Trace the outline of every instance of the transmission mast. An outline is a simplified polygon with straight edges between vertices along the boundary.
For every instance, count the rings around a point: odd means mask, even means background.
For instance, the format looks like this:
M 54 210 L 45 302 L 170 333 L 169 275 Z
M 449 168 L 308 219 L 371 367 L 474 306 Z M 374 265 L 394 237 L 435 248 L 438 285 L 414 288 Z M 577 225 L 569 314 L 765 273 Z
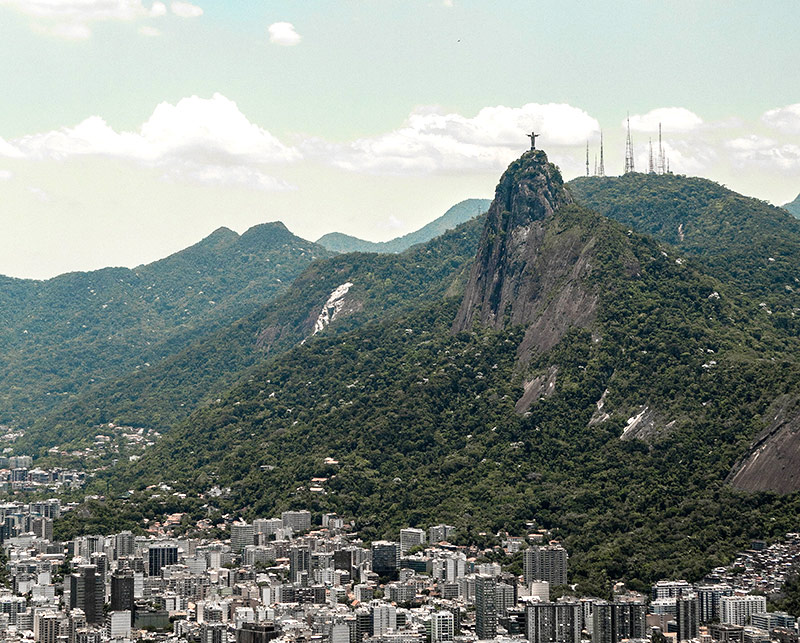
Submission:
M 589 154 L 589 143 L 587 139 L 586 148 L 586 176 L 589 177 L 590 175 Z
M 628 114 L 627 121 L 627 133 L 625 153 L 625 159 L 624 174 L 635 172 L 634 163 L 634 153 L 630 127 L 630 120 Z
M 657 174 L 665 174 L 665 158 L 663 146 L 662 141 L 662 126 L 659 122 L 659 130 L 658 147 L 659 151 L 657 169 Z
M 603 136 L 602 130 L 601 129 L 600 138 L 600 158 L 599 163 L 598 176 L 605 177 L 604 162 Z
M 654 174 L 655 172 L 654 161 L 653 150 L 652 137 L 649 141 L 649 151 L 648 174 Z

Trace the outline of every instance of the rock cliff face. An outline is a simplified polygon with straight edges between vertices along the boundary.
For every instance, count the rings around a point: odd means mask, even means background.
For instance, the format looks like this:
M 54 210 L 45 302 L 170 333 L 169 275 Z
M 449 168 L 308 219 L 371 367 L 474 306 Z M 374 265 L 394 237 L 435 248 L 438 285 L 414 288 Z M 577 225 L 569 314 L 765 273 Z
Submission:
M 764 417 L 769 424 L 756 438 L 748 451 L 731 472 L 728 481 L 735 487 L 749 492 L 769 491 L 779 493 L 792 493 L 800 489 L 800 399 L 789 395 L 785 395 L 776 399 Z
M 598 296 L 587 286 L 584 278 L 590 272 L 594 237 L 576 229 L 561 225 L 554 214 L 572 204 L 572 197 L 565 191 L 559 170 L 548 161 L 544 151 L 529 151 L 509 166 L 497 187 L 463 300 L 453 326 L 455 332 L 469 329 L 475 321 L 497 328 L 507 324 L 525 326 L 526 332 L 518 352 L 521 363 L 527 363 L 534 351 L 546 351 L 553 347 L 571 326 L 588 326 L 594 320 Z

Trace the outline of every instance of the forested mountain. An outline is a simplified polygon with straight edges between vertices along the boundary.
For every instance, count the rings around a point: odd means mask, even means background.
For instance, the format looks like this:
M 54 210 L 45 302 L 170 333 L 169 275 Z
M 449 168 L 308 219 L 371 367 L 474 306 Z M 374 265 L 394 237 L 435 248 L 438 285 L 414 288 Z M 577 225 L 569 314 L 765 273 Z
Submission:
M 794 216 L 800 218 L 800 195 L 798 195 L 793 201 L 782 206 Z
M 416 231 L 386 242 L 371 242 L 338 232 L 327 234 L 317 240 L 318 244 L 334 252 L 360 252 L 393 253 L 401 252 L 415 245 L 426 242 L 485 212 L 492 201 L 485 199 L 468 199 L 453 206 L 443 215 Z
M 145 426 L 165 431 L 188 415 L 199 404 L 206 404 L 218 397 L 239 378 L 246 377 L 248 368 L 289 348 L 331 324 L 334 330 L 345 330 L 367 321 L 391 316 L 429 299 L 437 299 L 462 284 L 475 253 L 482 228 L 483 218 L 476 218 L 425 244 L 396 255 L 383 255 L 356 253 L 335 256 L 313 262 L 285 292 L 248 315 L 199 339 L 179 352 L 147 368 L 98 385 L 57 408 L 35 424 L 17 446 L 22 449 L 40 448 L 64 444 L 80 438 L 92 440 L 88 427 L 107 422 Z M 331 298 L 341 286 L 351 283 L 339 297 Z
M 193 246 L 161 260 L 134 269 L 108 268 L 96 271 L 70 273 L 44 281 L 0 278 L 0 349 L 4 355 L 0 365 L 0 421 L 30 424 L 45 412 L 96 383 L 157 362 L 186 346 L 196 339 L 257 309 L 288 285 L 315 259 L 327 256 L 330 252 L 289 232 L 282 223 L 267 223 L 253 227 L 241 235 L 223 227 Z
M 705 271 L 768 304 L 781 323 L 794 325 L 792 312 L 800 306 L 800 221 L 778 208 L 756 199 L 745 197 L 707 179 L 667 174 L 663 175 L 631 173 L 618 177 L 582 177 L 569 182 L 569 189 L 578 202 L 640 232 L 651 235 L 670 244 L 688 255 L 696 257 Z
M 219 510 L 266 516 L 289 505 L 336 511 L 356 518 L 365 538 L 381 536 L 400 526 L 445 521 L 462 526 L 519 529 L 532 519 L 562 535 L 570 552 L 574 578 L 588 591 L 604 593 L 610 579 L 626 579 L 635 589 L 664 576 L 697 578 L 749 539 L 795 530 L 800 494 L 738 492 L 725 481 L 756 435 L 770 424 L 774 401 L 800 392 L 799 337 L 779 326 L 737 283 L 731 287 L 671 247 L 578 205 L 565 189 L 558 171 L 539 150 L 514 162 L 502 177 L 486 220 L 468 281 L 457 264 L 437 286 L 419 289 L 389 316 L 345 317 L 337 332 L 322 332 L 253 367 L 238 384 L 176 426 L 138 462 L 110 471 L 109 482 L 123 489 L 164 481 L 189 495 L 185 508 L 200 518 L 209 510 L 196 495 L 216 484 L 231 487 L 231 496 L 218 500 Z M 352 283 L 338 311 L 368 310 L 369 295 L 356 296 L 359 280 L 375 275 L 376 256 L 361 255 L 362 263 L 326 282 L 316 298 Z M 384 301 L 410 283 L 387 273 L 371 301 Z M 422 260 L 431 250 L 421 248 L 408 276 L 427 273 Z M 138 515 L 139 504 L 117 504 L 121 517 Z M 311 492 L 311 478 L 325 478 L 322 492 Z M 322 301 L 333 318 L 338 306 Z

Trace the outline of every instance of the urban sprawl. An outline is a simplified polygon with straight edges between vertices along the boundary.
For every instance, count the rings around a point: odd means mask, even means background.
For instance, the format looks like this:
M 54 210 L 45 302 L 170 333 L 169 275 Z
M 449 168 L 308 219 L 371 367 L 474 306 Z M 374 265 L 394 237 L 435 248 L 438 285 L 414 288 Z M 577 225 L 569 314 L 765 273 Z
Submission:
M 66 542 L 53 541 L 53 523 L 70 507 L 53 500 L 0 505 L 3 545 L 10 588 L 0 590 L 0 636 L 3 641 L 32 641 L 38 643 L 94 643 L 129 640 L 216 643 L 416 643 L 487 640 L 539 643 L 617 643 L 624 641 L 767 643 L 798 643 L 797 623 L 790 614 L 767 611 L 767 595 L 779 591 L 800 553 L 800 534 L 789 534 L 777 545 L 756 541 L 727 568 L 713 569 L 699 585 L 680 580 L 659 581 L 648 597 L 616 584 L 612 600 L 572 595 L 568 582 L 569 552 L 533 523 L 525 536 L 498 535 L 505 557 L 522 557 L 522 575 L 512 574 L 478 547 L 450 544 L 456 528 L 446 525 L 401 529 L 397 541 L 362 542 L 352 524 L 333 514 L 315 515 L 308 511 L 286 511 L 279 517 L 227 523 L 228 540 L 170 537 L 167 523 L 140 537 L 126 530 L 118 534 L 81 536 Z

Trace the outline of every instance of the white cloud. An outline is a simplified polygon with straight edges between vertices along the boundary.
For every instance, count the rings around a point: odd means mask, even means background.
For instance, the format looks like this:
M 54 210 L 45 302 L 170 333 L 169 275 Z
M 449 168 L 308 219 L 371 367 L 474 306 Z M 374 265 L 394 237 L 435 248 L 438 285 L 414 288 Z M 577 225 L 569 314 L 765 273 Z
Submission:
M 762 121 L 769 126 L 785 133 L 796 134 L 800 133 L 800 103 L 797 103 L 765 112 L 762 117 Z
M 82 22 L 104 20 L 132 20 L 150 15 L 150 10 L 146 9 L 141 0 L 0 0 L 0 6 L 10 6 L 28 15 L 39 18 Z
M 288 22 L 277 22 L 272 24 L 268 27 L 269 39 L 271 43 L 283 46 L 293 46 L 299 44 L 302 38 L 296 31 L 292 24 Z
M 342 169 L 380 174 L 424 174 L 434 172 L 469 171 L 499 171 L 529 146 L 526 133 L 533 130 L 541 134 L 536 145 L 551 147 L 581 145 L 599 133 L 599 123 L 584 111 L 566 104 L 531 104 L 516 108 L 502 106 L 486 107 L 472 118 L 453 113 L 443 113 L 435 108 L 421 108 L 411 114 L 404 127 L 380 136 L 356 140 L 350 144 L 336 145 L 317 140 L 307 141 L 304 148 L 309 154 L 325 159 Z
M 230 166 L 201 164 L 188 161 L 184 161 L 167 168 L 164 174 L 166 178 L 180 181 L 187 180 L 208 185 L 255 188 L 270 191 L 295 190 L 294 186 L 280 179 L 265 174 L 256 168 L 243 165 Z
M 2 138 L 0 138 L 0 156 L 10 158 L 22 158 L 23 156 L 21 152 L 17 148 L 6 141 Z
M 12 178 L 13 177 L 13 173 L 11 171 L 7 170 L 0 169 L 0 180 L 8 180 Z
M 149 25 L 145 25 L 141 27 L 138 30 L 140 34 L 149 37 L 157 37 L 161 35 L 161 32 L 156 28 Z
M 191 18 L 203 15 L 203 9 L 188 2 L 181 1 L 171 2 L 170 8 L 173 14 L 183 18 Z
M 71 40 L 88 39 L 91 35 L 91 25 L 96 22 L 109 21 L 132 21 L 163 17 L 167 12 L 166 5 L 160 0 L 146 6 L 142 0 L 0 0 L 0 7 L 8 7 L 34 18 L 33 29 L 39 33 Z M 181 17 L 193 17 L 203 14 L 202 9 L 187 2 L 173 2 L 171 7 L 174 14 Z
M 248 185 L 261 189 L 284 189 L 290 186 L 264 173 L 263 166 L 289 163 L 300 159 L 300 153 L 294 148 L 288 147 L 267 131 L 252 123 L 241 113 L 235 103 L 220 94 L 215 94 L 211 99 L 205 99 L 194 96 L 180 100 L 177 104 L 161 103 L 137 132 L 117 132 L 98 116 L 89 117 L 74 127 L 27 136 L 8 142 L 0 141 L 0 155 L 33 160 L 62 160 L 82 156 L 103 156 L 123 159 L 154 167 L 166 168 L 166 176 L 205 183 L 219 183 L 227 185 Z
M 748 152 L 773 148 L 778 144 L 775 140 L 757 135 L 751 133 L 751 135 L 730 140 L 726 144 L 727 147 L 738 152 Z
M 730 140 L 726 146 L 731 152 L 734 164 L 741 169 L 752 169 L 757 168 L 774 172 L 793 173 L 800 171 L 800 145 L 792 143 L 780 143 L 772 139 L 755 135 Z
M 47 203 L 51 201 L 51 198 L 48 192 L 41 188 L 37 187 L 29 187 L 28 190 L 36 199 L 44 203 Z
M 660 123 L 664 131 L 679 132 L 686 132 L 695 130 L 703 125 L 703 120 L 696 114 L 685 108 L 679 107 L 666 107 L 654 109 L 642 115 L 634 115 L 630 117 L 631 130 L 640 132 L 657 133 Z
M 77 22 L 66 22 L 62 23 L 49 23 L 33 24 L 34 31 L 41 34 L 61 38 L 67 40 L 87 40 L 91 35 L 91 30 L 86 24 Z

